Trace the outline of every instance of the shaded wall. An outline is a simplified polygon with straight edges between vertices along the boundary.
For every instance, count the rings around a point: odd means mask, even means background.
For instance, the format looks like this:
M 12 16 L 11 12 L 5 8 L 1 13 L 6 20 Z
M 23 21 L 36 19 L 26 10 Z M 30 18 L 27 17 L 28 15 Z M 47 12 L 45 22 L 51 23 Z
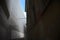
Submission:
M 60 1 L 59 0 L 50 1 L 50 3 L 49 6 L 46 9 L 45 11 L 43 10 L 42 12 L 43 12 L 43 15 L 41 16 L 40 12 L 41 13 L 40 9 L 37 9 L 41 7 L 41 5 L 37 5 L 37 4 L 40 4 L 45 2 L 42 2 L 42 0 L 35 0 L 35 1 L 32 1 L 32 0 L 27 0 L 27 7 L 26 7 L 26 11 L 27 11 L 27 34 L 26 35 L 27 35 L 27 40 L 58 40 L 60 38 L 59 36 L 60 36 L 59 34 L 60 32 L 59 32 L 60 30 L 59 29 L 60 29 L 60 21 L 59 20 L 60 20 L 60 16 L 59 15 L 60 15 L 60 3 L 59 3 Z M 34 4 L 35 6 L 33 6 L 30 3 Z M 35 22 L 33 22 L 33 19 Z M 35 24 L 32 24 L 32 23 L 35 23 Z M 34 8 L 34 10 L 32 8 Z M 34 15 L 32 16 L 32 14 Z M 35 14 L 37 14 L 37 16 Z M 35 17 L 35 19 L 33 17 Z M 37 10 L 39 10 L 37 11 Z M 34 12 L 32 13 L 32 12 Z M 36 22 L 38 22 L 36 23 Z M 42 6 L 43 7 L 43 6 Z M 31 10 L 32 10 L 32 11 Z M 36 11 L 35 11 L 36 10 Z M 36 20 L 36 21 L 35 20 Z M 31 21 L 32 21 L 32 22 Z

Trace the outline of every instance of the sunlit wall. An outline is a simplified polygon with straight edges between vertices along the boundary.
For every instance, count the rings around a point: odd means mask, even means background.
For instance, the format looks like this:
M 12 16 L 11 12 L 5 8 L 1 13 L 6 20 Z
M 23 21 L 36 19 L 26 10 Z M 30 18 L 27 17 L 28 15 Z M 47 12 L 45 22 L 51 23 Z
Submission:
M 12 38 L 19 38 L 21 33 L 23 35 L 24 30 L 24 26 L 26 22 L 26 17 L 25 19 L 24 12 L 23 13 L 22 9 L 20 5 L 20 0 L 6 0 L 9 11 L 10 15 L 9 21 L 11 25 L 12 25 L 19 30 L 19 32 L 14 30 L 12 30 Z M 19 34 L 19 35 L 18 36 L 18 34 Z M 16 37 L 16 35 L 17 35 L 17 36 Z

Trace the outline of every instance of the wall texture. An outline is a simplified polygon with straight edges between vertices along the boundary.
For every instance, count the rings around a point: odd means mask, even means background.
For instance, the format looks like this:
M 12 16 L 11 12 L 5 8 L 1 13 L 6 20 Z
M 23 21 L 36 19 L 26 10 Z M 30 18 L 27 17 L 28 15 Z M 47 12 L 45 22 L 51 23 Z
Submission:
M 21 32 L 23 33 L 24 32 L 24 25 L 26 23 L 26 19 L 24 15 L 24 12 L 22 10 L 20 6 L 20 0 L 6 0 L 6 2 L 9 10 L 9 13 L 10 13 L 9 23 L 10 23 L 10 25 L 13 25 L 15 28 L 19 30 L 19 32 L 17 32 L 15 30 L 12 31 L 12 34 L 13 36 L 12 36 L 13 38 L 18 38 L 19 36 L 16 36 L 18 34 Z M 16 34 L 15 34 L 16 33 Z M 14 34 L 14 35 L 13 35 Z M 15 37 L 14 37 L 15 36 Z
M 27 16 L 29 17 L 27 18 L 27 34 L 26 35 L 27 35 L 27 40 L 59 40 L 60 37 L 59 36 L 60 36 L 60 1 L 59 0 L 54 0 L 53 1 L 51 0 L 50 4 L 49 5 L 45 11 L 45 12 L 43 11 L 44 14 L 42 17 L 40 13 L 41 13 L 40 7 L 41 8 L 41 5 L 40 5 L 42 3 L 43 4 L 44 2 L 42 2 L 42 0 L 34 0 L 34 1 L 33 0 L 27 0 L 27 7 L 26 7 L 26 10 L 28 15 Z M 34 20 L 35 21 L 36 20 L 37 23 L 34 22 L 30 22 Z M 35 6 L 32 6 L 33 3 Z M 32 12 L 33 12 L 33 16 L 32 16 Z M 35 25 L 31 23 L 35 23 Z M 36 19 L 32 18 L 35 17 Z M 44 6 L 42 6 L 43 8 Z M 37 16 L 35 14 L 37 14 Z M 46 0 L 43 0 L 46 1 Z M 37 10 L 35 11 L 35 10 Z M 38 4 L 39 4 L 39 5 Z M 31 10 L 32 10 L 32 11 Z M 37 11 L 38 10 L 38 11 Z M 35 15 L 35 16 L 34 16 Z

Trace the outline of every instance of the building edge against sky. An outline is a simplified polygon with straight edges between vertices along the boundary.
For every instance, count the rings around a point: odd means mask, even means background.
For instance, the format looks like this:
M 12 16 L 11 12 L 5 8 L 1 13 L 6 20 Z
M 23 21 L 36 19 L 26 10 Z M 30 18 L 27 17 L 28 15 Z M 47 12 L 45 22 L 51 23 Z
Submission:
M 25 17 L 26 17 L 26 14 L 25 14 L 25 16 L 24 16 L 24 13 L 27 13 L 22 11 L 22 9 L 21 9 L 20 0 L 6 0 L 7 6 L 8 6 L 8 9 L 10 14 L 10 18 L 9 18 L 10 25 L 13 25 L 15 28 L 18 29 L 20 32 L 14 30 L 12 30 L 12 37 L 14 39 L 14 38 L 19 38 L 21 35 L 20 34 L 23 34 L 24 31 L 24 26 L 26 24 L 26 18 Z M 14 21 L 14 22 L 13 22 Z M 18 34 L 19 34 L 19 35 Z M 19 36 L 20 35 L 20 36 Z

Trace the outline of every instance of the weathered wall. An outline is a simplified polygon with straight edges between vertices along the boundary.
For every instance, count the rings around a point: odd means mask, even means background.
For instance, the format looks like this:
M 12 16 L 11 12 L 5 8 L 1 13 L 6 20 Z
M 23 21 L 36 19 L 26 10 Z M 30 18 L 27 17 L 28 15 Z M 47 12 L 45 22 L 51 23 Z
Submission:
M 30 20 L 33 20 L 32 18 L 29 17 L 31 16 L 30 9 L 26 9 L 30 11 L 27 11 L 27 13 L 29 13 L 30 15 L 27 15 L 28 16 L 28 21 L 31 25 L 30 25 L 27 23 L 27 37 L 28 37 L 28 40 L 58 40 L 60 35 L 59 34 L 60 32 L 59 32 L 60 30 L 59 30 L 60 29 L 60 3 L 59 3 L 60 1 L 58 1 L 59 0 L 53 1 L 51 2 L 51 4 L 48 6 L 47 10 L 44 12 L 44 15 L 40 17 L 40 20 L 38 21 L 38 23 L 33 26 L 32 26 L 33 24 L 31 24 L 32 22 L 30 22 Z M 29 4 L 27 5 L 27 8 L 31 8 L 31 5 Z M 40 14 L 38 15 L 39 16 Z M 35 12 L 37 12 L 35 11 Z M 29 19 L 31 19 L 29 20 Z M 36 0 L 37 1 L 37 0 Z M 37 8 L 37 7 L 36 8 Z M 39 12 L 40 13 L 40 12 Z M 37 14 L 37 13 L 36 13 Z M 32 16 L 33 17 L 33 16 Z M 36 17 L 36 16 L 35 16 Z M 32 28 L 32 29 L 31 28 Z M 31 30 L 30 30 L 31 29 Z
M 10 25 L 13 25 L 16 29 L 20 31 L 20 32 L 18 32 L 14 30 L 12 32 L 13 37 L 12 35 L 13 38 L 17 37 L 18 39 L 19 35 L 17 36 L 15 36 L 21 32 L 22 32 L 23 34 L 24 30 L 24 25 L 26 21 L 26 19 L 24 15 L 24 13 L 21 8 L 20 5 L 20 0 L 6 0 L 7 5 L 9 10 L 10 15 L 9 20 Z

